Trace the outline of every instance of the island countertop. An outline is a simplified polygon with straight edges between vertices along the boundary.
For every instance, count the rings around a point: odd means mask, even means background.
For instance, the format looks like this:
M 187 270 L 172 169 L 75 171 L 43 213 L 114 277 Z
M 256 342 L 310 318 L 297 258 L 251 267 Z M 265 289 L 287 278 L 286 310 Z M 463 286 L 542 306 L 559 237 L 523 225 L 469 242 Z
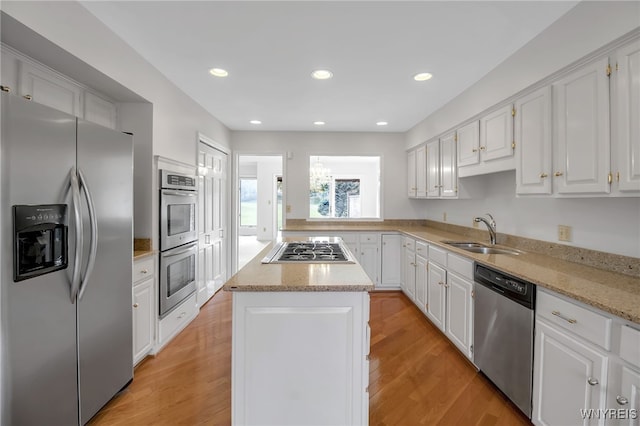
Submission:
M 274 243 L 270 243 L 255 257 L 224 284 L 223 290 L 228 291 L 263 292 L 366 292 L 374 290 L 374 285 L 361 266 L 357 263 L 348 264 L 328 263 L 277 263 L 265 264 L 261 263 L 262 258 L 273 248 Z

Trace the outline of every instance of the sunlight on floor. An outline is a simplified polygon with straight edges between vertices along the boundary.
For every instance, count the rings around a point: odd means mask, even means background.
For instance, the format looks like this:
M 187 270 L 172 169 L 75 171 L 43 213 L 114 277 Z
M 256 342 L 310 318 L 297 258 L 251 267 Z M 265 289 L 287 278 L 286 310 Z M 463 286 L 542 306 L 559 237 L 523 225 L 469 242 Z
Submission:
M 238 269 L 240 269 L 245 265 L 259 253 L 270 241 L 258 241 L 255 236 L 239 236 L 238 247 Z

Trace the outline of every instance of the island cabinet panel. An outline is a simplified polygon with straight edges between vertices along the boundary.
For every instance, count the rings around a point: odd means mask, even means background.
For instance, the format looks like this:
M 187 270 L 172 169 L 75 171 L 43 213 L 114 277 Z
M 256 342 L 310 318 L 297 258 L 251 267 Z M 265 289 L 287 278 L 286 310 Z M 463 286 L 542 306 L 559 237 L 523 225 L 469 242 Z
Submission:
M 263 425 L 267 424 L 288 425 L 360 425 L 368 423 L 368 377 L 367 358 L 369 347 L 368 321 L 369 315 L 369 295 L 365 292 L 234 292 L 233 298 L 232 401 L 232 424 L 237 425 Z

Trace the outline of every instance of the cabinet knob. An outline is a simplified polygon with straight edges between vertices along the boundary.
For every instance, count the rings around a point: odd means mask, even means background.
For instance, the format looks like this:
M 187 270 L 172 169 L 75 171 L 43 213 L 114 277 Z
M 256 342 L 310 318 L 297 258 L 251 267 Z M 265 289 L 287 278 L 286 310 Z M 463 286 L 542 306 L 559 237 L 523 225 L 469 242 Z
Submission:
M 484 150 L 487 148 L 484 146 L 480 146 L 480 150 Z
M 32 96 L 27 94 L 28 95 L 24 95 L 23 98 L 27 100 L 32 100 Z
M 440 282 L 437 283 L 440 285 L 444 285 L 444 283 L 440 281 Z
M 473 153 L 478 152 L 478 149 L 474 148 L 472 150 Z
M 139 306 L 139 304 L 138 303 L 134 303 L 133 306 L 133 308 L 138 308 Z
M 626 397 L 619 395 L 616 398 L 617 403 L 620 405 L 624 405 L 628 404 L 629 401 L 628 400 Z
M 540 178 L 544 178 L 548 177 L 548 174 L 546 173 L 541 173 L 540 176 Z
M 558 177 L 563 175 L 563 172 L 556 172 L 555 171 L 554 176 Z
M 590 377 L 587 379 L 587 383 L 592 386 L 598 385 L 599 383 L 599 381 L 597 379 Z
M 141 272 L 141 274 L 147 274 L 148 272 L 148 270 L 147 269 L 143 269 L 139 272 Z
M 9 93 L 10 91 L 10 87 L 2 85 L 0 85 L 0 90 L 4 92 Z

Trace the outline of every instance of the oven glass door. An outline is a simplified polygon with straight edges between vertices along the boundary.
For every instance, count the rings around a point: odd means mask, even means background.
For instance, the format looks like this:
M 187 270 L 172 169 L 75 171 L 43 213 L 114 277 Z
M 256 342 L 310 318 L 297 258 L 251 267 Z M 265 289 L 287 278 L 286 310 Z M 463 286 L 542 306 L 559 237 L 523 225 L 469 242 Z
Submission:
M 161 190 L 160 230 L 161 234 L 160 247 L 162 251 L 170 249 L 197 240 L 196 225 L 196 202 L 197 198 L 196 193 L 170 190 Z
M 171 250 L 166 251 L 161 253 L 161 271 L 160 294 L 160 316 L 163 317 L 182 301 L 194 292 L 196 288 L 196 279 L 195 281 L 196 267 L 197 245 L 198 244 L 194 243 Z

